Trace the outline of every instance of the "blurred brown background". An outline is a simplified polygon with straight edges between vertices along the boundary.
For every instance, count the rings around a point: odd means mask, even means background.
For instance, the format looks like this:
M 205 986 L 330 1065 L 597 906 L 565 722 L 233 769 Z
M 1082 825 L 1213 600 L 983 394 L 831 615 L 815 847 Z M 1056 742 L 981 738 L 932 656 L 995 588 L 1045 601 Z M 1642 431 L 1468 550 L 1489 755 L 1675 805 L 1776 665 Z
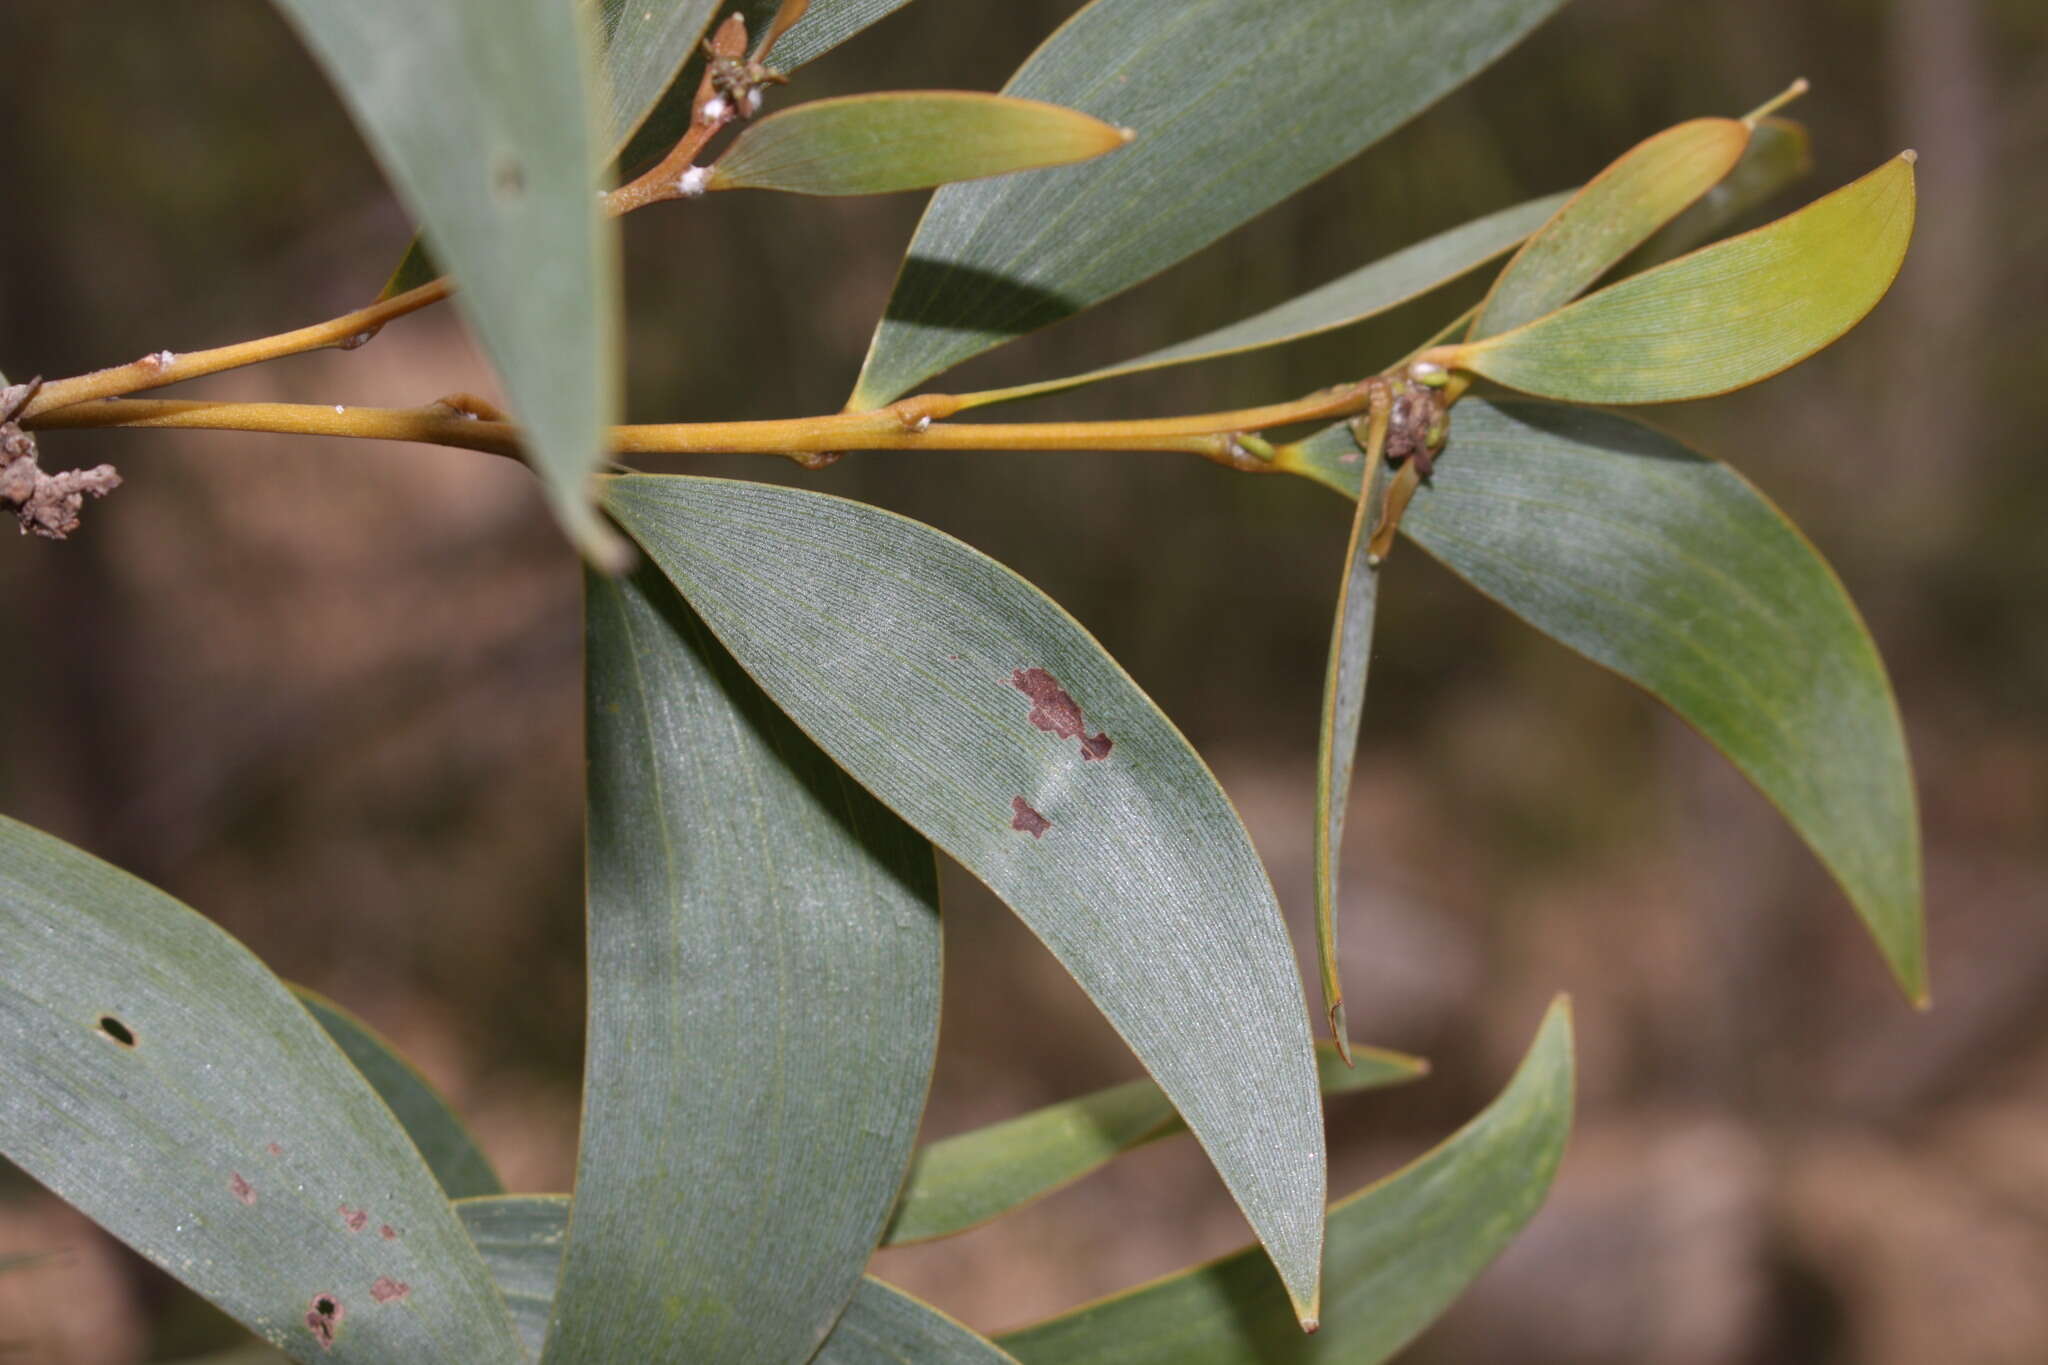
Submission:
M 1921 152 L 1921 228 L 1901 283 L 1864 328 L 1796 373 L 1735 397 L 1657 414 L 1776 496 L 1839 567 L 1893 667 L 1922 783 L 1937 1010 L 1913 1017 L 1818 866 L 1714 752 L 1632 690 L 1521 627 L 1409 548 L 1393 562 L 1346 854 L 1345 944 L 1356 1036 L 1431 1056 L 1431 1080 L 1333 1107 L 1334 1190 L 1344 1193 L 1433 1143 L 1492 1096 L 1555 990 L 1578 998 L 1583 1076 L 1580 1124 L 1550 1205 L 1516 1246 L 1406 1358 L 1417 1362 L 1909 1365 L 2048 1361 L 2048 623 L 2044 614 L 2048 309 L 2048 7 L 2037 0 L 1579 0 L 1506 60 L 1371 153 L 1151 287 L 963 370 L 959 387 L 1033 378 L 1138 353 L 1283 298 L 1436 229 L 1584 178 L 1636 140 L 1685 117 L 1743 112 L 1803 73 L 1818 170 L 1780 209 L 1848 180 L 1908 144 Z M 113 432 L 45 440 L 46 464 L 119 463 L 129 480 L 70 543 L 0 541 L 0 809 L 71 839 L 205 909 L 278 968 L 368 1016 L 448 1089 L 516 1190 L 566 1189 L 572 1172 L 581 1027 L 579 610 L 576 572 L 520 469 L 467 453 L 251 436 Z M 265 4 L 7 1 L 0 15 L 0 367 L 48 376 L 270 332 L 346 310 L 374 294 L 409 231 L 324 82 Z M 758 459 L 695 465 L 855 494 L 933 521 L 1013 565 L 1080 615 L 1187 731 L 1240 802 L 1299 930 L 1305 929 L 1315 714 L 1346 514 L 1308 483 L 1236 476 L 1179 456 L 858 456 L 819 476 Z M 632 414 L 641 420 L 828 412 L 843 400 L 920 205 L 916 196 L 830 203 L 733 194 L 627 224 Z M 883 1256 L 880 1271 L 986 1329 L 1004 1328 L 1240 1243 L 1246 1231 L 1189 1143 L 1144 1151 L 1103 1176 L 958 1241 Z M 1135 1074 L 1135 1063 L 1007 912 L 949 873 L 948 1012 L 928 1135 L 941 1135 Z M 0 1191 L 0 1253 L 59 1247 L 57 1259 L 0 1277 L 0 1362 L 167 1359 L 204 1341 L 163 1281 L 16 1177 Z M 994 88 L 1075 0 L 923 0 L 803 74 L 797 96 L 903 84 Z M 1051 400 L 1036 410 L 1086 416 L 1163 413 L 1274 399 L 1375 369 L 1464 305 L 1446 294 L 1335 340 Z M 406 404 L 490 382 L 446 310 L 393 325 L 373 345 L 207 381 L 195 393 Z

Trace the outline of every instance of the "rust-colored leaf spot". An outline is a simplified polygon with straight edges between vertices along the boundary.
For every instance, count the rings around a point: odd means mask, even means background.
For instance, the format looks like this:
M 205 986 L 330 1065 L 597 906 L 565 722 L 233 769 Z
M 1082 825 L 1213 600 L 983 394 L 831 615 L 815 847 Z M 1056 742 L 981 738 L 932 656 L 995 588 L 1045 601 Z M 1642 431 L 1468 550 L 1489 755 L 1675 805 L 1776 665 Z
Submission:
M 253 1206 L 257 1200 L 256 1189 L 238 1172 L 231 1172 L 230 1191 L 237 1200 L 247 1206 Z
M 1047 670 L 1035 668 L 1014 670 L 1009 683 L 1033 702 L 1029 720 L 1035 727 L 1063 738 L 1078 740 L 1083 760 L 1098 760 L 1108 757 L 1114 743 L 1104 732 L 1088 736 L 1083 710 Z
M 267 1145 L 266 1150 L 271 1157 L 280 1157 L 284 1154 L 284 1150 L 280 1144 L 273 1141 Z
M 1041 838 L 1052 822 L 1028 804 L 1022 795 L 1013 798 L 1012 802 L 1014 814 L 1011 827 L 1016 830 L 1028 833 L 1035 839 Z
M 360 1232 L 367 1225 L 368 1215 L 365 1210 L 357 1209 L 352 1209 L 344 1203 L 339 1208 L 340 1214 L 346 1226 L 353 1232 Z
M 333 1293 L 320 1293 L 314 1297 L 304 1319 L 306 1325 L 323 1351 L 330 1351 L 333 1347 L 337 1332 L 345 1313 L 345 1309 L 339 1299 Z
M 384 1276 L 377 1279 L 371 1287 L 370 1293 L 374 1301 L 380 1304 L 403 1300 L 410 1295 L 411 1287 L 405 1282 L 396 1280 L 388 1276 Z
M 379 1236 L 385 1240 L 395 1240 L 398 1235 L 397 1231 L 389 1224 L 381 1224 L 379 1230 Z

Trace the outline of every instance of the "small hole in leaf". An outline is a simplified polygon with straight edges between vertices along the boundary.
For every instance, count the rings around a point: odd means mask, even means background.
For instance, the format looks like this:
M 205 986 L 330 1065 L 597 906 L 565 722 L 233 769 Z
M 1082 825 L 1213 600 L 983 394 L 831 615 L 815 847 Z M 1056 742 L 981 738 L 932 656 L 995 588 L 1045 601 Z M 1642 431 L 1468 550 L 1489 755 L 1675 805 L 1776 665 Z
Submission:
M 503 200 L 516 199 L 523 195 L 526 187 L 526 175 L 522 164 L 516 157 L 504 157 L 496 164 L 493 174 L 493 188 L 498 197 Z
M 104 1015 L 98 1021 L 98 1026 L 103 1034 L 123 1047 L 132 1048 L 136 1043 L 135 1034 L 119 1019 L 111 1015 Z

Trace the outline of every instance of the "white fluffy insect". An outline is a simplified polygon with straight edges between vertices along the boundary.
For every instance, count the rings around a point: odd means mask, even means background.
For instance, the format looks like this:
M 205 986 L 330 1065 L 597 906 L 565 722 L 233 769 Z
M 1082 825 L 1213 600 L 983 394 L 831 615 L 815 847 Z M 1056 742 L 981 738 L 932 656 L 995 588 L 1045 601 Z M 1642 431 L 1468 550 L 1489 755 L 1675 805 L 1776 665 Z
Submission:
M 711 176 L 711 168 L 703 166 L 691 166 L 684 171 L 677 181 L 677 192 L 684 197 L 698 197 L 705 193 Z

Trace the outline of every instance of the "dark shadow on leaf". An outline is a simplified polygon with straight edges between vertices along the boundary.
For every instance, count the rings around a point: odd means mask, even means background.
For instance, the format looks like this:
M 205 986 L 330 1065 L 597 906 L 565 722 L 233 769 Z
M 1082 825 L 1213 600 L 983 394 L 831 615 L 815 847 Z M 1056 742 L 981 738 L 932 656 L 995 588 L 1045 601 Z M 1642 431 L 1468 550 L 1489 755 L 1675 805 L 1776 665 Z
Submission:
M 1073 315 L 1086 305 L 1061 294 L 997 273 L 914 256 L 906 258 L 885 314 L 889 320 L 1015 337 Z

